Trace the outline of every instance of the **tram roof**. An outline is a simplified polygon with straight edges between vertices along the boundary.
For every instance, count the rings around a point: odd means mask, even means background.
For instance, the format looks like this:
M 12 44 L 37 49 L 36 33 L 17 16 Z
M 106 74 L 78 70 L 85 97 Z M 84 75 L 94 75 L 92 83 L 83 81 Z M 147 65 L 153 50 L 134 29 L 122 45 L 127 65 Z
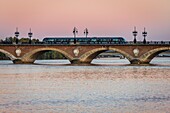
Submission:
M 78 40 L 79 38 L 81 39 L 84 38 L 82 39 L 91 38 L 121 38 L 125 39 L 122 37 L 117 36 L 115 37 L 76 37 Z M 61 39 L 64 38 L 62 39 L 68 38 L 66 39 L 70 38 L 70 39 L 75 37 L 46 37 L 44 38 L 48 39 L 52 38 L 50 39 L 55 38 Z

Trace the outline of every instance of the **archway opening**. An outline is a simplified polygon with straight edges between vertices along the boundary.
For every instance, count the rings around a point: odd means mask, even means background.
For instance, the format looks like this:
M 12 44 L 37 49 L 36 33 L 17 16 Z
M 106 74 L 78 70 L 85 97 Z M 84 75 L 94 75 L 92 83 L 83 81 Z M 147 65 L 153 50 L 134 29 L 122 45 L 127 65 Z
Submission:
M 1 52 L 0 53 L 0 64 L 12 64 L 13 63 L 9 56 L 8 57 L 5 53 Z
M 129 60 L 124 56 L 126 55 L 124 55 L 119 52 L 112 50 L 109 50 L 105 51 L 101 51 L 97 53 L 99 54 L 96 54 L 96 56 L 92 61 L 91 63 L 93 64 L 108 65 L 125 65 L 130 64 Z
M 37 64 L 70 64 L 70 62 L 68 58 L 64 55 L 61 53 L 57 51 L 51 50 L 42 50 L 44 51 L 40 51 L 31 56 L 31 59 L 35 59 L 34 63 Z
M 164 50 L 157 52 L 150 57 L 153 57 L 150 63 L 150 64 L 161 65 L 170 65 L 170 50 Z

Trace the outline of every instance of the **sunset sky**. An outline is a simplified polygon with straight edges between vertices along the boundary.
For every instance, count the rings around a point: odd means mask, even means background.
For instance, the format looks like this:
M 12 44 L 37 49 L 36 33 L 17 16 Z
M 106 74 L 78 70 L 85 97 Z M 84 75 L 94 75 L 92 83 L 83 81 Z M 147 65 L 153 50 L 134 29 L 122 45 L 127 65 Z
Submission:
M 137 39 L 140 40 L 144 40 L 141 33 L 145 26 L 148 33 L 147 40 L 170 40 L 170 0 L 0 0 L 0 37 L 3 38 L 11 36 L 14 36 L 15 29 L 18 27 L 20 32 L 20 37 L 28 37 L 27 34 L 30 27 L 35 35 L 32 37 L 41 39 L 47 36 L 73 36 L 72 31 L 74 26 L 78 28 L 79 32 L 78 36 L 84 36 L 83 32 L 85 28 L 89 28 L 89 36 L 122 36 L 129 40 L 133 40 L 132 33 L 133 27 L 136 26 L 139 33 Z

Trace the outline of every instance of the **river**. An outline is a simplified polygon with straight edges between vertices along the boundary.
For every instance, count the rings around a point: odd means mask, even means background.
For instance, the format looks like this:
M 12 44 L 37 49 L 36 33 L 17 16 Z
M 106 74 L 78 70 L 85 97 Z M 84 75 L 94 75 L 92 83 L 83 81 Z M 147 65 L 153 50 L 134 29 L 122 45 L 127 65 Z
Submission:
M 10 61 L 0 61 L 0 112 L 5 113 L 96 113 L 117 113 L 121 112 L 130 113 L 166 113 L 170 112 L 170 58 L 155 58 L 150 66 L 131 66 L 126 59 L 96 59 L 92 61 L 93 65 L 84 65 L 80 66 L 76 65 L 70 65 L 68 60 L 41 60 L 37 61 L 32 65 L 26 65 L 14 64 Z

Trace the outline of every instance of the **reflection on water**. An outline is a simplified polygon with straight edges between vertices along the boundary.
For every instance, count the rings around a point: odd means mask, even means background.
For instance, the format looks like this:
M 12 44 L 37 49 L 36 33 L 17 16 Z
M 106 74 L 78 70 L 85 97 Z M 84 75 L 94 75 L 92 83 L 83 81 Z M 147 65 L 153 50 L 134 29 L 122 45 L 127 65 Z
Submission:
M 92 62 L 95 64 L 103 64 L 99 66 L 94 65 L 88 66 L 83 66 L 61 65 L 64 64 L 69 64 L 69 61 L 65 60 L 49 61 L 36 61 L 36 64 L 44 64 L 42 65 L 15 65 L 10 61 L 0 61 L 0 112 L 13 112 L 17 113 L 30 112 L 42 113 L 57 112 L 73 113 L 78 112 L 109 112 L 107 113 L 116 112 L 147 112 L 151 113 L 160 112 L 170 112 L 170 66 L 168 66 L 170 62 L 168 58 L 164 59 L 159 59 L 159 58 L 152 61 L 153 64 L 161 64 L 161 66 L 125 66 L 121 65 L 117 66 L 111 64 L 128 64 L 129 62 L 121 59 L 119 62 L 115 59 L 111 60 L 103 60 L 99 59 Z

